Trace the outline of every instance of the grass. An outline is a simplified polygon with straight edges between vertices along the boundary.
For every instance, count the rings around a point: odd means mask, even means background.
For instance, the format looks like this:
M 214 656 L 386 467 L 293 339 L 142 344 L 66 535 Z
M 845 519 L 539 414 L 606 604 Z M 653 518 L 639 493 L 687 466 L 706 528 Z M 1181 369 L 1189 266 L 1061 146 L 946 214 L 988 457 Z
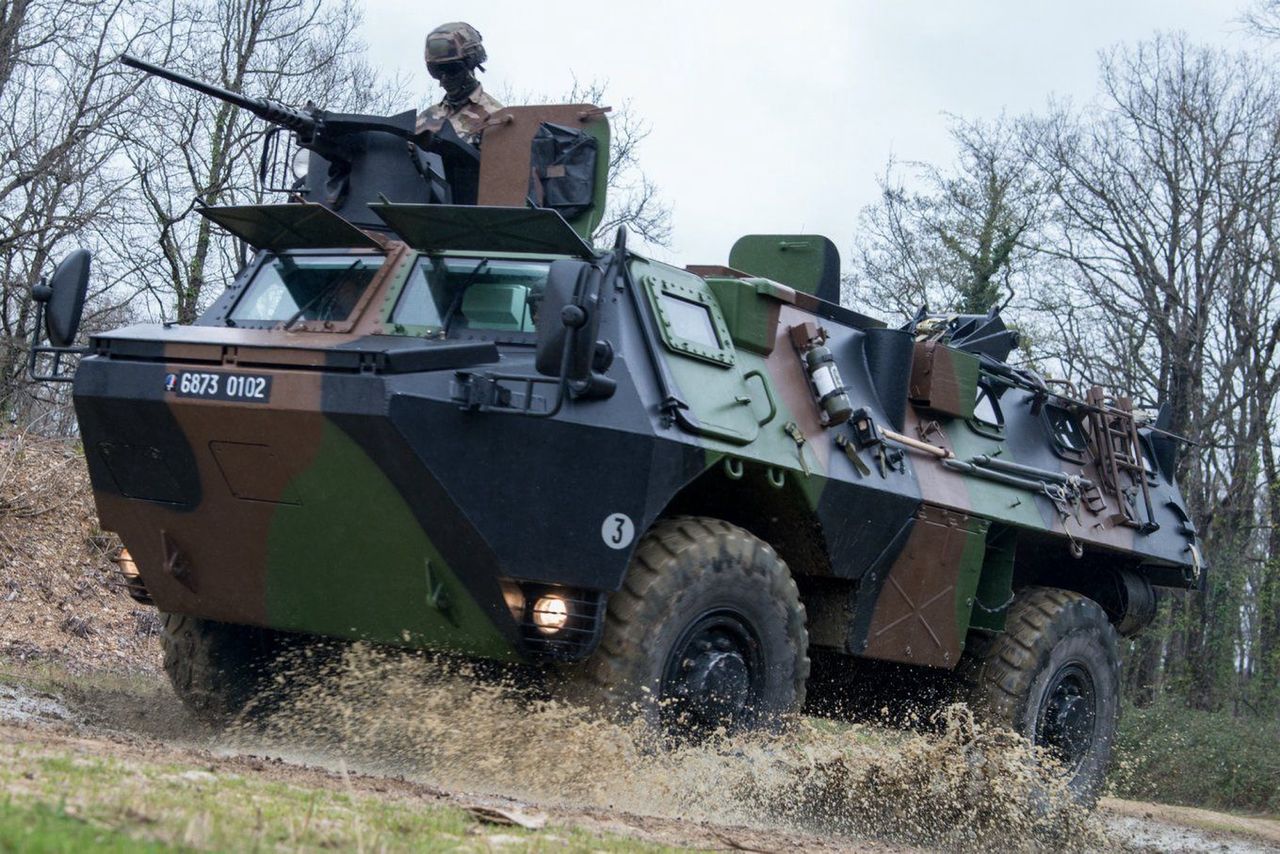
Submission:
M 1211 809 L 1275 816 L 1280 808 L 1280 721 L 1254 717 L 1236 718 L 1229 714 L 1196 711 L 1174 702 L 1164 701 L 1148 709 L 1125 708 L 1116 745 L 1116 761 L 1109 779 L 1117 796 Z
M 244 776 L 213 768 L 112 757 L 83 757 L 64 745 L 19 741 L 0 754 L 0 851 L 107 851 L 325 849 L 363 851 L 441 850 L 610 851 L 664 850 L 624 838 L 603 836 L 568 827 L 551 827 L 538 831 L 484 824 L 461 808 L 435 803 L 421 796 L 376 794 Z
M 45 803 L 19 804 L 7 798 L 0 802 L 0 851 L 19 851 L 37 854 L 90 851 L 105 852 L 147 852 L 171 850 L 157 844 L 143 842 L 120 830 L 92 825 L 60 808 Z

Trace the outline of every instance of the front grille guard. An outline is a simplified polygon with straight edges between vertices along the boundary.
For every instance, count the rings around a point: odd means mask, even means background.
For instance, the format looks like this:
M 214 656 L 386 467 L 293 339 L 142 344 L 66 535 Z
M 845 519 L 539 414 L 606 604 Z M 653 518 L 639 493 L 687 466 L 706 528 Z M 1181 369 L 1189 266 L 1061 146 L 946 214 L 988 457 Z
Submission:
M 554 587 L 524 585 L 525 603 L 523 616 L 520 622 L 520 633 L 527 655 L 535 660 L 557 662 L 578 662 L 589 656 L 599 642 L 604 626 L 606 595 L 599 591 L 577 591 Z M 542 596 L 551 594 L 562 598 L 568 607 L 569 616 L 564 627 L 553 633 L 548 633 L 533 622 L 534 603 Z

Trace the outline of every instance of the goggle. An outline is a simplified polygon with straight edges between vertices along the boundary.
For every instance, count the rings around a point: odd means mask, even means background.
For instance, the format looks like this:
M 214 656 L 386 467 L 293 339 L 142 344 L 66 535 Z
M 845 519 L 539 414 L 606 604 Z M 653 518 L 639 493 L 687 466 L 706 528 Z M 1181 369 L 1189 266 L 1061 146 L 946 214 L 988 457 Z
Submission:
M 440 79 L 447 76 L 463 73 L 468 69 L 466 65 L 463 61 L 451 60 L 453 61 L 435 62 L 428 62 L 427 67 L 429 75 L 435 79 Z

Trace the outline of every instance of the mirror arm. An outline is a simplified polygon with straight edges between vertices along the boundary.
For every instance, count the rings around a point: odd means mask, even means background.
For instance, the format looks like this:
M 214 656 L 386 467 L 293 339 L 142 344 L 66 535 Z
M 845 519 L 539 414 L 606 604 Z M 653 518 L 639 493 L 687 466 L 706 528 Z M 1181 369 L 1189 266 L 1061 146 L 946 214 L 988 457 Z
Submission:
M 544 413 L 528 413 L 533 417 L 542 417 L 549 418 L 558 414 L 570 392 L 569 368 L 572 357 L 573 347 L 576 343 L 579 328 L 571 328 L 563 344 L 559 378 L 557 384 L 557 395 L 554 405 Z
M 581 322 L 574 324 L 569 322 L 572 315 L 566 316 L 567 312 L 561 316 L 561 321 L 568 331 L 565 337 L 562 347 L 558 376 L 555 380 L 525 376 L 494 375 L 490 374 L 482 377 L 490 382 L 496 383 L 502 380 L 515 381 L 523 381 L 526 385 L 526 395 L 531 396 L 533 382 L 547 383 L 555 382 L 557 389 L 555 401 L 548 410 L 541 412 L 531 412 L 527 407 L 522 409 L 510 409 L 483 405 L 479 407 L 489 412 L 524 416 L 534 418 L 552 418 L 560 412 L 566 400 L 572 396 L 572 381 L 570 377 L 570 369 L 576 344 L 585 324 Z M 587 295 L 584 291 L 584 283 L 580 282 L 574 294 L 574 301 L 565 308 L 576 308 L 580 314 L 584 310 L 582 305 Z M 601 290 L 608 273 L 607 269 L 598 286 Z
M 48 300 L 47 289 L 43 284 L 36 288 L 45 288 L 46 293 L 42 294 L 38 292 L 33 293 L 36 309 L 27 363 L 27 373 L 32 380 L 38 382 L 74 382 L 74 373 L 68 374 L 62 370 L 62 357 L 73 355 L 84 355 L 90 352 L 90 347 L 58 347 L 40 344 L 40 332 L 44 320 L 45 304 Z M 47 373 L 40 373 L 37 366 L 39 356 L 44 354 L 53 356 L 52 365 Z

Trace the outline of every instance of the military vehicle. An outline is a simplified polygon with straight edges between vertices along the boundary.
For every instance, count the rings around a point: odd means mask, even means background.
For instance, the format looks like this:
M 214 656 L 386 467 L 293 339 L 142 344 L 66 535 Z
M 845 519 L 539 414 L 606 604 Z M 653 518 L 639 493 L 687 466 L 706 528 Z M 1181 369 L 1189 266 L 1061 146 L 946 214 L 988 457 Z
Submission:
M 286 203 L 198 209 L 256 253 L 194 325 L 129 325 L 74 346 L 89 260 L 75 253 L 36 294 L 50 343 L 33 342 L 32 375 L 71 382 L 101 526 L 122 537 L 121 565 L 138 597 L 163 612 L 165 666 L 182 700 L 211 719 L 237 715 L 270 680 L 272 650 L 303 637 L 351 639 L 539 666 L 560 675 L 574 695 L 639 714 L 676 736 L 715 726 L 768 726 L 803 708 L 812 652 L 846 661 L 861 657 L 965 674 L 976 707 L 1056 754 L 1082 800 L 1094 796 L 1110 757 L 1118 710 L 1118 638 L 1139 631 L 1155 613 L 1153 586 L 1195 586 L 1204 572 L 1195 531 L 1174 479 L 1178 437 L 1126 397 L 1052 381 L 1007 360 L 1018 339 L 996 310 L 984 315 L 922 314 L 900 329 L 839 304 L 839 253 L 820 235 L 746 235 L 721 264 L 675 268 L 628 248 L 624 230 L 603 250 L 588 240 L 604 211 L 609 128 L 606 110 L 585 104 L 516 107 L 493 116 L 477 150 L 447 132 L 415 137 L 413 118 L 340 115 L 251 100 L 130 59 L 135 66 L 236 103 L 293 132 L 303 166 Z

